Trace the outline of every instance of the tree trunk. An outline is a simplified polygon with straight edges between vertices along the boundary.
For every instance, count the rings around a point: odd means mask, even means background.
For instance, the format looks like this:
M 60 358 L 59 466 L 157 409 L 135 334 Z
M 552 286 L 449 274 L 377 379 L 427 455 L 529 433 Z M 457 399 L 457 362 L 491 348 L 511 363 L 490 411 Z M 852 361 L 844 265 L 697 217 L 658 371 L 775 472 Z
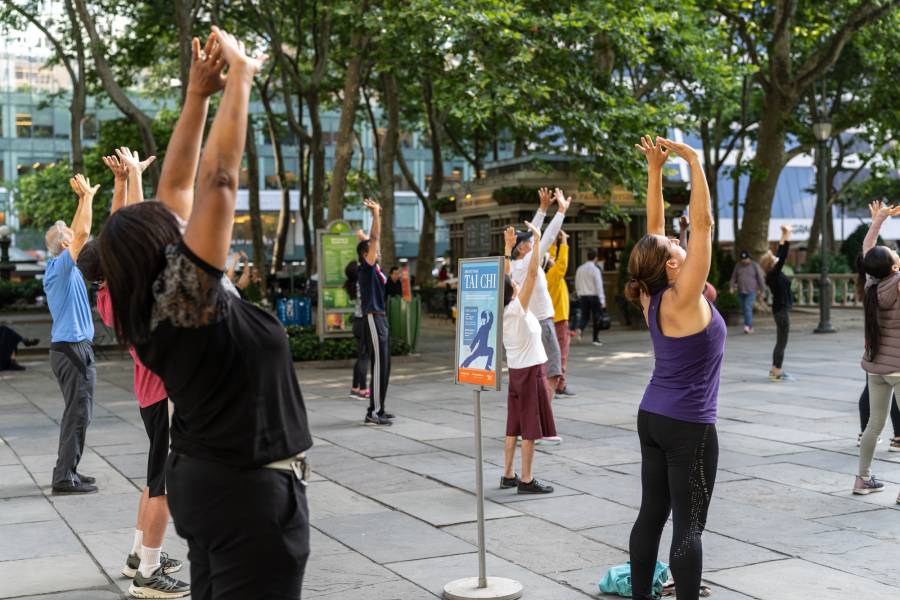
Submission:
M 192 59 L 192 53 L 191 44 L 192 40 L 193 12 L 192 0 L 175 0 L 175 19 L 178 30 L 178 48 L 179 70 L 181 85 L 181 104 L 183 105 L 187 90 L 189 79 L 190 67 Z
M 326 179 L 325 160 L 325 151 L 323 141 L 323 134 L 319 109 L 319 100 L 317 94 L 310 94 L 306 97 L 309 111 L 312 132 L 310 148 L 312 156 L 312 174 L 311 178 L 312 188 L 311 200 L 313 212 L 313 226 L 315 230 L 325 228 L 325 216 L 324 212 L 325 202 L 325 183 Z M 333 220 L 332 214 L 327 219 Z
M 423 283 L 432 279 L 432 269 L 436 253 L 436 211 L 432 208 L 424 207 L 423 212 L 423 218 L 419 241 L 419 247 L 415 271 L 416 283 L 421 286 Z
M 785 163 L 784 157 L 785 123 L 789 103 L 777 97 L 774 92 L 768 92 L 764 100 L 755 157 L 752 162 L 752 171 L 744 207 L 744 217 L 736 245 L 736 250 L 747 250 L 757 260 L 768 248 L 768 230 L 771 214 L 771 209 L 778 180 Z
M 285 255 L 291 214 L 290 199 L 290 192 L 286 179 L 284 164 L 283 149 L 278 134 L 275 119 L 270 100 L 265 94 L 261 92 L 260 97 L 265 110 L 270 140 L 273 150 L 273 157 L 277 176 L 278 186 L 281 193 L 281 202 L 276 231 L 276 237 L 273 252 L 273 257 L 270 271 L 273 275 L 282 269 Z
M 253 119 L 248 119 L 245 149 L 247 158 L 248 170 L 248 210 L 252 241 L 253 262 L 260 273 L 264 272 L 266 257 L 263 237 L 260 204 L 259 171 L 258 155 L 256 143 L 256 134 Z
M 142 140 L 145 156 L 156 155 L 158 151 L 155 139 L 152 130 L 152 119 L 134 104 L 117 82 L 111 68 L 106 59 L 107 50 L 104 46 L 84 0 L 75 0 L 78 14 L 89 36 L 91 53 L 94 59 L 94 65 L 104 89 L 118 109 L 128 118 L 138 126 Z M 147 168 L 150 181 L 153 190 L 157 188 L 160 173 L 159 168 L 160 161 L 156 161 Z
M 382 77 L 384 106 L 387 112 L 387 126 L 384 137 L 381 143 L 378 164 L 383 225 L 381 235 L 382 264 L 389 268 L 396 264 L 396 246 L 394 234 L 394 165 L 397 148 L 399 132 L 399 101 L 397 95 L 396 79 L 393 74 L 386 73 Z
M 356 31 L 352 34 L 351 43 L 352 54 L 345 75 L 340 121 L 336 142 L 331 186 L 328 203 L 328 217 L 330 221 L 343 218 L 343 210 L 347 176 L 350 169 L 353 150 L 353 129 L 356 114 L 363 62 L 369 38 L 365 31 Z M 367 10 L 368 2 L 364 1 L 360 11 L 363 15 Z
M 315 272 L 316 262 L 314 234 L 310 227 L 310 201 L 309 184 L 310 162 L 310 152 L 301 144 L 300 151 L 300 155 L 299 204 L 306 268 L 305 274 L 308 278 Z
M 515 139 L 514 150 L 513 154 L 514 158 L 518 158 L 522 156 L 525 152 L 526 146 L 524 138 L 517 136 Z
M 740 181 L 742 174 L 742 164 L 745 148 L 745 142 L 742 138 L 740 148 L 736 156 L 735 166 L 732 172 L 733 195 L 732 196 L 732 228 L 733 238 L 735 241 L 732 250 L 732 255 L 736 257 L 738 252 L 737 245 L 740 230 L 739 225 L 740 197 Z
M 439 116 L 433 102 L 433 93 L 431 81 L 426 79 L 423 86 L 423 97 L 426 109 L 431 139 L 432 169 L 432 175 L 428 190 L 427 200 L 423 204 L 423 222 L 419 240 L 416 268 L 416 280 L 419 286 L 431 279 L 432 266 L 435 258 L 436 240 L 436 221 L 435 208 L 444 179 L 442 150 L 440 134 L 443 128 L 442 120 Z

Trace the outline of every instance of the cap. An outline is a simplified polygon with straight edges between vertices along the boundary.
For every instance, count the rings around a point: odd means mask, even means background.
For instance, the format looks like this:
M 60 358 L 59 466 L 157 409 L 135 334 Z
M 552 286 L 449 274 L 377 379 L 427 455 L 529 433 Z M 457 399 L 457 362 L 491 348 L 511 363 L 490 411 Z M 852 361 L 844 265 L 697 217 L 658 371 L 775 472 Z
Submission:
M 514 254 L 518 246 L 523 242 L 529 240 L 533 237 L 533 233 L 528 230 L 524 231 L 516 231 L 516 241 L 512 249 L 511 254 Z
M 740 259 L 747 259 L 751 258 L 751 256 L 749 252 L 743 249 L 740 253 Z

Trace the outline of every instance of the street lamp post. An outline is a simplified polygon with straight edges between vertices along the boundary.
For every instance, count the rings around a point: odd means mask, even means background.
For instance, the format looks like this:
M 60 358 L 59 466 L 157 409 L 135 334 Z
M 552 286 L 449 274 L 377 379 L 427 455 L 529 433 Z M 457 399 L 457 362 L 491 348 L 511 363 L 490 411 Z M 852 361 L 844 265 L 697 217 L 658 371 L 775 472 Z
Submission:
M 820 321 L 814 333 L 834 333 L 835 329 L 831 326 L 830 315 L 831 301 L 832 295 L 828 269 L 828 258 L 830 249 L 828 242 L 828 214 L 826 184 L 827 172 L 826 154 L 827 150 L 827 143 L 831 135 L 832 126 L 828 118 L 821 118 L 813 124 L 813 132 L 817 142 L 817 200 L 820 212 L 820 230 L 821 240 L 820 247 L 821 257 L 820 290 L 819 304 L 820 310 Z

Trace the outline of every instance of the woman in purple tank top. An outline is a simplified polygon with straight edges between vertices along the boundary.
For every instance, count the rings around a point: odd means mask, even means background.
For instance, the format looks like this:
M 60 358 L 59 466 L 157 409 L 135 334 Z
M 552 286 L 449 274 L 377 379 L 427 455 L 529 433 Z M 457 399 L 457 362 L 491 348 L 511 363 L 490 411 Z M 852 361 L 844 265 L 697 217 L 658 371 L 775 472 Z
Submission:
M 642 308 L 651 334 L 656 364 L 639 409 L 637 423 L 642 455 L 642 505 L 630 539 L 633 599 L 652 599 L 652 579 L 662 531 L 671 511 L 674 528 L 669 560 L 679 600 L 693 600 L 699 597 L 702 567 L 702 537 L 717 468 L 718 446 L 715 426 L 718 388 L 726 334 L 724 321 L 703 293 L 710 267 L 712 222 L 709 192 L 700 159 L 691 147 L 658 136 L 654 142 L 648 135 L 637 147 L 648 160 L 647 234 L 634 245 L 628 265 L 629 279 L 624 292 L 627 298 Z M 671 151 L 690 166 L 692 189 L 689 210 L 692 233 L 685 251 L 676 239 L 665 236 L 662 171 Z

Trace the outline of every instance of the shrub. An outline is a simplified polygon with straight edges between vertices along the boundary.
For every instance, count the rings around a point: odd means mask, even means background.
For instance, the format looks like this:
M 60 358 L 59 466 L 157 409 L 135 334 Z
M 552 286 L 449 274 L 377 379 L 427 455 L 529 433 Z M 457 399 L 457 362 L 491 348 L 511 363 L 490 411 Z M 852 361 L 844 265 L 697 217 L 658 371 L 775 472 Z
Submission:
M 828 255 L 828 268 L 830 273 L 851 273 L 853 270 L 847 260 L 847 257 L 841 253 L 832 253 Z M 797 271 L 807 273 L 819 273 L 821 269 L 821 253 L 817 252 L 808 258 L 807 263 Z M 855 263 L 855 254 L 854 256 L 854 265 Z
M 17 304 L 34 304 L 36 297 L 43 294 L 43 286 L 40 280 L 32 279 L 19 282 L 0 280 L 0 307 L 8 307 Z
M 492 194 L 492 198 L 499 205 L 522 204 L 533 204 L 538 198 L 538 188 L 523 186 L 506 186 L 494 190 Z
M 720 312 L 725 312 L 736 311 L 740 309 L 740 303 L 737 295 L 729 290 L 726 286 L 718 290 L 716 305 Z
M 351 338 L 331 339 L 320 341 L 314 327 L 291 327 L 286 328 L 293 360 L 298 361 L 329 360 L 356 359 L 357 355 L 357 348 L 355 339 Z M 410 354 L 410 349 L 404 340 L 391 338 L 391 354 L 395 356 Z

